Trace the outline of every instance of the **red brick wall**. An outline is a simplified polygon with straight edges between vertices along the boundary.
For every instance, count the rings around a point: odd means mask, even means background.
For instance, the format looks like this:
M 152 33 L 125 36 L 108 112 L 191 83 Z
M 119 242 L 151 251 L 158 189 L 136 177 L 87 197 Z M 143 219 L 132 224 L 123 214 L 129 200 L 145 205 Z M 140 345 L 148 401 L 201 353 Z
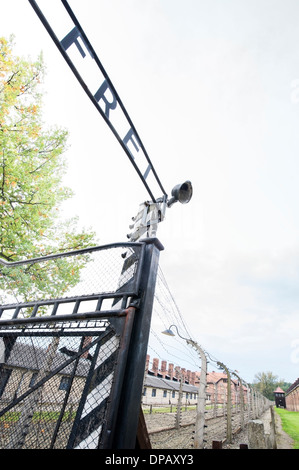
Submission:
M 287 410 L 292 411 L 299 411 L 299 383 L 292 388 L 292 386 L 290 390 L 286 395 L 286 406 Z

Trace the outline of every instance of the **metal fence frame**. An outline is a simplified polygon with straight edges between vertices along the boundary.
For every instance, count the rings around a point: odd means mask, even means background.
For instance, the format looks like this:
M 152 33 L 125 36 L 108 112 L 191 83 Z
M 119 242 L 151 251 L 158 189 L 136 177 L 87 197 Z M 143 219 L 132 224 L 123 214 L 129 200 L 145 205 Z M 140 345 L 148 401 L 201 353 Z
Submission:
M 30 335 L 30 330 L 33 326 L 32 335 L 38 335 L 41 329 L 45 335 L 52 335 L 50 325 L 66 322 L 83 322 L 87 324 L 106 319 L 120 340 L 117 355 L 117 360 L 113 367 L 114 371 L 113 381 L 107 402 L 107 407 L 101 429 L 101 436 L 96 447 L 108 449 L 130 449 L 135 448 L 148 341 L 160 251 L 164 248 L 156 238 L 148 238 L 136 243 L 118 243 L 23 261 L 11 263 L 1 262 L 3 266 L 18 266 L 48 260 L 119 247 L 136 247 L 140 249 L 137 269 L 131 279 L 114 292 L 103 292 L 74 297 L 65 297 L 54 299 L 46 299 L 0 306 L 0 333 L 5 345 L 5 361 L 7 361 L 18 336 L 26 331 Z M 90 423 L 80 422 L 80 412 L 76 417 L 79 427 L 74 425 L 68 440 L 67 448 L 74 448 L 78 443 L 78 435 L 83 430 L 82 435 L 86 437 L 90 431 Z M 87 375 L 85 387 L 80 400 L 79 409 L 84 407 L 85 400 L 95 376 L 95 368 L 92 373 Z M 78 313 L 79 305 L 89 300 L 97 300 L 96 310 Z M 67 304 L 71 302 L 75 305 L 71 313 L 60 315 L 57 311 L 59 304 Z M 44 305 L 51 306 L 52 310 L 51 314 L 46 316 L 38 316 L 38 309 Z M 22 308 L 32 307 L 30 318 L 19 318 Z M 101 310 L 103 301 L 108 299 L 113 300 L 113 307 L 108 310 Z M 70 358 L 69 363 L 73 360 L 78 360 L 87 349 L 81 348 L 77 353 L 76 358 Z M 46 379 L 42 379 L 35 387 L 27 392 L 27 396 L 42 385 Z M 3 410 L 10 408 L 17 403 L 13 402 Z M 3 318 L 8 312 L 12 312 L 9 318 Z M 0 372 L 4 368 L 4 364 L 0 364 Z M 128 261 L 124 259 L 124 269 Z M 96 356 L 93 361 L 96 368 Z

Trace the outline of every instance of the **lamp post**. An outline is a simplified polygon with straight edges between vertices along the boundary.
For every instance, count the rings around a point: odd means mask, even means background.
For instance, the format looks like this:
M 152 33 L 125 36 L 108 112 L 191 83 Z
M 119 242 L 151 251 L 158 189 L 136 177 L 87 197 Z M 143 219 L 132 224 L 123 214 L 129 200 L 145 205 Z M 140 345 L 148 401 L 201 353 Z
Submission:
M 171 329 L 173 326 L 177 331 L 178 336 L 186 341 L 190 345 L 199 353 L 201 360 L 201 371 L 198 389 L 197 411 L 196 416 L 195 428 L 194 443 L 194 448 L 202 449 L 204 446 L 204 441 L 205 413 L 206 391 L 206 386 L 207 378 L 206 380 L 207 370 L 207 362 L 205 354 L 202 348 L 192 339 L 181 336 L 176 325 L 172 325 L 167 329 L 161 333 L 171 336 L 176 336 Z

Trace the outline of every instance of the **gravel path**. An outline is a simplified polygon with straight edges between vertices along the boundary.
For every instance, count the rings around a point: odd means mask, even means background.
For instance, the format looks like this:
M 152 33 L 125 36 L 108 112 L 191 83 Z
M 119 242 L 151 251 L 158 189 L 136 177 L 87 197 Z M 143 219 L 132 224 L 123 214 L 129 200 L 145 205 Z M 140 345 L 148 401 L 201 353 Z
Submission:
M 175 413 L 151 414 L 146 414 L 145 418 L 153 449 L 193 449 L 194 425 L 196 415 L 196 411 L 187 411 L 182 413 L 181 427 L 177 430 L 175 427 Z M 238 415 L 233 416 L 233 439 L 231 444 L 225 444 L 226 432 L 226 418 L 223 416 L 213 418 L 207 414 L 206 419 L 207 427 L 205 431 L 205 448 L 211 449 L 213 440 L 223 441 L 222 449 L 240 449 L 240 444 L 248 444 L 248 434 L 246 425 L 241 432 L 234 432 L 240 429 L 239 419 Z M 276 441 L 278 449 L 292 449 L 293 441 L 282 429 L 280 417 L 275 412 Z M 270 408 L 258 419 L 263 420 L 265 433 L 269 434 L 271 419 Z

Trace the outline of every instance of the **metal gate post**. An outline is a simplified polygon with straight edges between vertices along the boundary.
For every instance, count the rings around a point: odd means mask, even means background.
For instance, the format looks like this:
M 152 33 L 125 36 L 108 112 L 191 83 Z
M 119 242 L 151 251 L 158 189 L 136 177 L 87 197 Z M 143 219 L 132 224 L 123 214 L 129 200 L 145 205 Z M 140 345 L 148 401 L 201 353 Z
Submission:
M 134 319 L 123 384 L 122 387 L 118 415 L 111 447 L 114 449 L 134 449 L 136 444 L 136 439 L 145 368 L 147 350 L 151 321 L 152 311 L 160 251 L 164 249 L 157 238 L 148 238 L 139 241 L 146 244 L 142 269 L 140 287 L 140 299 Z

